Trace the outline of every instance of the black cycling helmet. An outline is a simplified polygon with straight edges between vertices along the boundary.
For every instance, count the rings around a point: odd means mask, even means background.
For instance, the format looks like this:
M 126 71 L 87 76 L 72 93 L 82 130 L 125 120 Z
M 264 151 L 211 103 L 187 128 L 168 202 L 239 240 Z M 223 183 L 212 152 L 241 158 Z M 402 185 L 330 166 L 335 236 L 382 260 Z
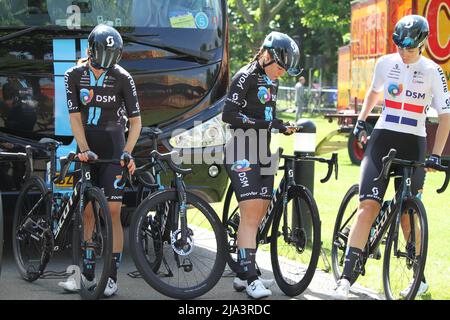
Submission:
M 276 63 L 283 67 L 287 71 L 289 75 L 296 76 L 300 74 L 302 70 L 300 70 L 298 65 L 300 58 L 300 53 L 299 48 L 295 41 L 287 35 L 283 33 L 273 31 L 267 35 L 263 43 L 263 48 L 266 48 L 274 59 Z
M 109 69 L 119 62 L 121 58 L 123 47 L 123 41 L 121 36 L 117 30 L 112 27 L 102 24 L 100 24 L 93 29 L 89 35 L 88 39 L 89 55 L 90 61 L 92 66 L 97 69 Z
M 423 45 L 429 34 L 429 25 L 427 21 L 424 17 L 417 15 L 408 15 L 399 20 L 396 25 L 394 31 L 393 36 L 393 40 L 396 45 L 401 48 L 415 48 L 423 46 Z

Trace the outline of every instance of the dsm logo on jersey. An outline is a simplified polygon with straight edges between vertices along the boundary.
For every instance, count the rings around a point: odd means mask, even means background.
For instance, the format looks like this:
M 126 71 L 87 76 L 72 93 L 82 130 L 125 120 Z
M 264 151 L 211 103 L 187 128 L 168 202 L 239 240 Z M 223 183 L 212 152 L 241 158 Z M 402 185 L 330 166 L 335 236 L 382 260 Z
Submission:
M 85 105 L 86 105 L 92 101 L 94 94 L 93 89 L 91 89 L 89 90 L 84 88 L 80 90 L 80 99 L 84 106 Z
M 396 97 L 400 95 L 402 93 L 403 89 L 403 85 L 401 84 L 391 83 L 388 87 L 388 92 L 392 97 Z
M 239 173 L 244 172 L 251 170 L 250 166 L 250 162 L 246 159 L 242 159 L 244 160 L 239 160 L 234 163 L 231 168 L 231 170 Z
M 426 94 L 425 93 L 421 93 L 415 92 L 408 90 L 406 90 L 406 96 L 408 97 L 412 97 L 414 99 L 424 99 L 426 98 Z
M 263 105 L 271 100 L 271 96 L 270 89 L 262 86 L 258 88 L 258 92 L 257 94 L 258 98 Z

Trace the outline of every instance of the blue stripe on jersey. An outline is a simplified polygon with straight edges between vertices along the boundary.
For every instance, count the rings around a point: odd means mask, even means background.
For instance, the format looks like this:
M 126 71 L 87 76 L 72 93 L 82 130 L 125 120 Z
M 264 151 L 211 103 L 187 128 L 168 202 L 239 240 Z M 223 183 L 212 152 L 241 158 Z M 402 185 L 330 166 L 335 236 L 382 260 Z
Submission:
M 98 80 L 96 80 L 96 78 L 92 70 L 89 70 L 90 74 L 90 86 L 103 86 L 103 83 L 107 73 L 109 72 L 107 71 L 103 72 L 101 76 L 100 76 Z
M 401 124 L 412 126 L 416 127 L 418 122 L 416 119 L 414 119 L 406 117 L 402 117 L 401 122 Z
M 386 116 L 386 121 L 389 122 L 395 123 L 399 123 L 400 119 L 400 117 L 398 116 L 396 116 L 388 114 Z

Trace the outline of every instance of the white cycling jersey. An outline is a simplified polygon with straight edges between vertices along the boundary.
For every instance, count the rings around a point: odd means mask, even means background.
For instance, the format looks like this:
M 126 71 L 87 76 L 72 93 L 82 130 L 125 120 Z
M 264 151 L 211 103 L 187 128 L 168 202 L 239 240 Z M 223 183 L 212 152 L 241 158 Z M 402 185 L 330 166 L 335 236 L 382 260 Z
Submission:
M 375 126 L 376 129 L 385 129 L 425 137 L 426 133 L 425 124 L 426 116 L 430 106 L 437 110 L 438 114 L 450 113 L 450 96 L 445 74 L 440 66 L 431 60 L 422 56 L 417 62 L 409 65 L 403 63 L 402 59 L 398 53 L 394 53 L 381 57 L 376 64 L 371 89 L 376 92 L 380 92 L 384 89 L 384 100 L 382 113 Z

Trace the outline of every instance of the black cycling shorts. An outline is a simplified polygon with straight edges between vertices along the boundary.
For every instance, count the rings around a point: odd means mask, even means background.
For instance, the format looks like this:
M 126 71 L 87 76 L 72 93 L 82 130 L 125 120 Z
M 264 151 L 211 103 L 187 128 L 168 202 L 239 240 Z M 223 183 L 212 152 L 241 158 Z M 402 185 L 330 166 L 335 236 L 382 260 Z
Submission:
M 93 129 L 85 130 L 86 137 L 90 150 L 97 154 L 100 159 L 119 159 L 125 146 L 125 136 L 123 131 L 119 130 L 109 130 L 104 128 L 99 130 Z M 121 202 L 123 199 L 124 187 L 118 187 L 117 184 L 121 179 L 122 169 L 121 165 L 111 164 L 95 164 L 91 166 L 91 180 L 94 185 L 102 189 L 108 201 L 115 202 Z M 78 173 L 75 178 L 77 180 L 80 178 Z
M 396 149 L 397 153 L 396 158 L 423 162 L 425 160 L 426 144 L 426 138 L 410 134 L 403 133 L 382 129 L 377 129 L 372 132 L 361 164 L 360 191 L 359 197 L 360 201 L 371 199 L 376 201 L 382 204 L 389 180 L 381 179 L 376 182 L 372 181 L 378 177 L 382 169 L 382 158 L 387 155 L 390 149 Z M 419 168 L 414 170 L 411 185 L 412 193 L 416 194 L 423 188 L 425 176 L 425 172 L 424 168 Z M 391 170 L 397 174 L 402 174 L 402 168 L 392 164 Z M 397 189 L 400 185 L 400 179 L 396 179 L 395 186 Z
M 274 174 L 271 174 L 270 163 L 261 163 L 260 158 L 253 159 L 250 154 L 254 152 L 254 150 L 248 146 L 258 142 L 247 140 L 245 144 L 240 146 L 245 149 L 242 155 L 237 152 L 238 148 L 235 137 L 229 140 L 225 148 L 225 167 L 230 178 L 238 202 L 246 200 L 257 199 L 263 199 L 270 200 L 273 194 Z

